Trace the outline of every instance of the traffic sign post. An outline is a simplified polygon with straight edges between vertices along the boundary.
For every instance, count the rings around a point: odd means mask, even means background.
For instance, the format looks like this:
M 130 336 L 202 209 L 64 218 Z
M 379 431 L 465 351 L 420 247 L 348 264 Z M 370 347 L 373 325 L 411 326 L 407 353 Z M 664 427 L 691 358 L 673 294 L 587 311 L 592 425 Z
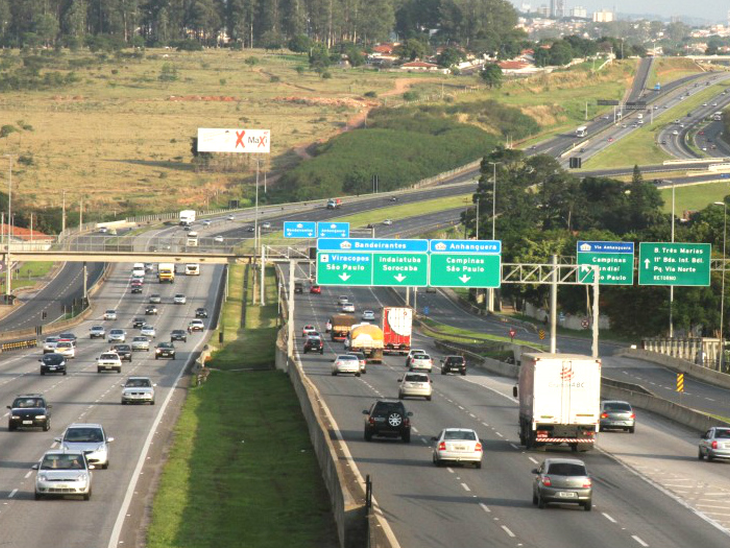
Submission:
M 431 258 L 429 280 L 429 285 L 435 287 L 465 287 L 496 288 L 500 287 L 501 277 L 501 241 L 464 240 L 430 240 Z
M 349 238 L 350 234 L 350 222 L 317 222 L 317 238 Z
M 316 237 L 316 222 L 312 221 L 285 221 L 283 227 L 283 234 L 285 238 L 295 238 L 312 239 Z
M 516 335 L 516 331 L 514 328 L 510 328 L 509 333 L 510 338 L 513 340 Z
M 634 277 L 634 242 L 624 242 L 578 241 L 577 246 L 577 264 L 581 265 L 580 276 L 581 283 L 592 284 L 594 280 L 593 266 L 598 266 L 599 272 L 599 283 L 605 285 L 633 285 Z
M 711 243 L 640 243 L 639 264 L 639 285 L 684 286 L 710 286 Z

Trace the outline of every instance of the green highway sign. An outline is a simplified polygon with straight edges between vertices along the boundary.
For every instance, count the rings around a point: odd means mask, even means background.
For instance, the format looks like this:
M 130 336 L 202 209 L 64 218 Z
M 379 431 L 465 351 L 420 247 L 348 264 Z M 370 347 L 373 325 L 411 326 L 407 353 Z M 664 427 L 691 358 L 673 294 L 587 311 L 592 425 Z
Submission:
M 417 286 L 422 287 L 427 285 L 428 273 L 428 253 L 373 253 L 373 275 L 372 286 Z
M 580 283 L 593 284 L 593 266 L 599 266 L 599 283 L 603 285 L 633 285 L 634 263 L 634 242 L 609 242 L 599 241 L 589 242 L 580 240 L 577 244 L 577 264 L 582 266 L 579 273 Z
M 501 254 L 452 254 L 432 253 L 431 258 L 429 285 L 435 287 L 466 287 L 495 288 L 500 287 L 501 277 Z
M 317 256 L 317 284 L 326 285 L 365 286 L 372 285 L 372 253 L 319 252 Z
M 639 264 L 639 285 L 688 286 L 710 286 L 710 278 L 711 243 L 640 243 Z

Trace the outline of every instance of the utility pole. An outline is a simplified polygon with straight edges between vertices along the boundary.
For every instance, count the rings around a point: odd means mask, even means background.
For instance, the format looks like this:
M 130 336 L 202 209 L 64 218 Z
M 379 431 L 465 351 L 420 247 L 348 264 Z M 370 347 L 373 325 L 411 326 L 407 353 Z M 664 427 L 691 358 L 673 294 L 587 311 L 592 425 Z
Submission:
M 66 201 L 65 197 L 66 195 L 66 191 L 65 188 L 62 192 L 62 228 L 61 233 L 63 234 L 65 232 L 66 228 Z
M 7 240 L 6 265 L 6 304 L 11 304 L 10 300 L 11 288 L 11 268 L 12 264 L 11 257 L 12 220 L 12 155 L 5 155 L 9 160 L 8 183 L 8 213 Z

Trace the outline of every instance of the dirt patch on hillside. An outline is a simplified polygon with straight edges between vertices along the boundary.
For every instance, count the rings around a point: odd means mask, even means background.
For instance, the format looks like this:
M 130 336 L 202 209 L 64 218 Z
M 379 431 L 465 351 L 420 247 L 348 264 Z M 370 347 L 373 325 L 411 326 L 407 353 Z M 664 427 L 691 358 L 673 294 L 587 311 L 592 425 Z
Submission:
M 240 98 L 229 96 L 208 96 L 188 95 L 186 96 L 169 96 L 168 99 L 170 101 L 205 101 L 228 102 L 233 102 L 240 101 Z

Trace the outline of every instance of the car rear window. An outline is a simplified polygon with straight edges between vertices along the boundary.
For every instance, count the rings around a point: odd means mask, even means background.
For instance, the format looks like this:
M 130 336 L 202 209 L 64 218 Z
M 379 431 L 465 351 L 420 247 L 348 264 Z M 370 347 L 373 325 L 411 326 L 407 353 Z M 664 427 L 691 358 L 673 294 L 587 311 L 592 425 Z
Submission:
M 715 437 L 718 438 L 730 438 L 730 430 L 716 430 L 715 433 Z
M 587 472 L 584 466 L 578 464 L 568 463 L 554 463 L 549 465 L 547 473 L 560 476 L 587 476 Z
M 446 359 L 446 363 L 449 364 L 460 364 L 464 362 L 464 358 L 462 357 L 447 357 Z
M 476 436 L 474 432 L 468 431 L 463 431 L 460 430 L 456 431 L 446 431 L 444 434 L 444 440 L 475 440 Z
M 405 379 L 406 381 L 411 382 L 429 382 L 429 377 L 426 375 L 421 375 L 423 374 L 419 375 L 407 375 Z
M 373 409 L 373 413 L 387 413 L 393 411 L 404 413 L 405 409 L 402 403 L 396 402 L 378 402 Z
M 604 410 L 623 411 L 632 411 L 630 404 L 623 402 L 612 402 L 604 404 Z

